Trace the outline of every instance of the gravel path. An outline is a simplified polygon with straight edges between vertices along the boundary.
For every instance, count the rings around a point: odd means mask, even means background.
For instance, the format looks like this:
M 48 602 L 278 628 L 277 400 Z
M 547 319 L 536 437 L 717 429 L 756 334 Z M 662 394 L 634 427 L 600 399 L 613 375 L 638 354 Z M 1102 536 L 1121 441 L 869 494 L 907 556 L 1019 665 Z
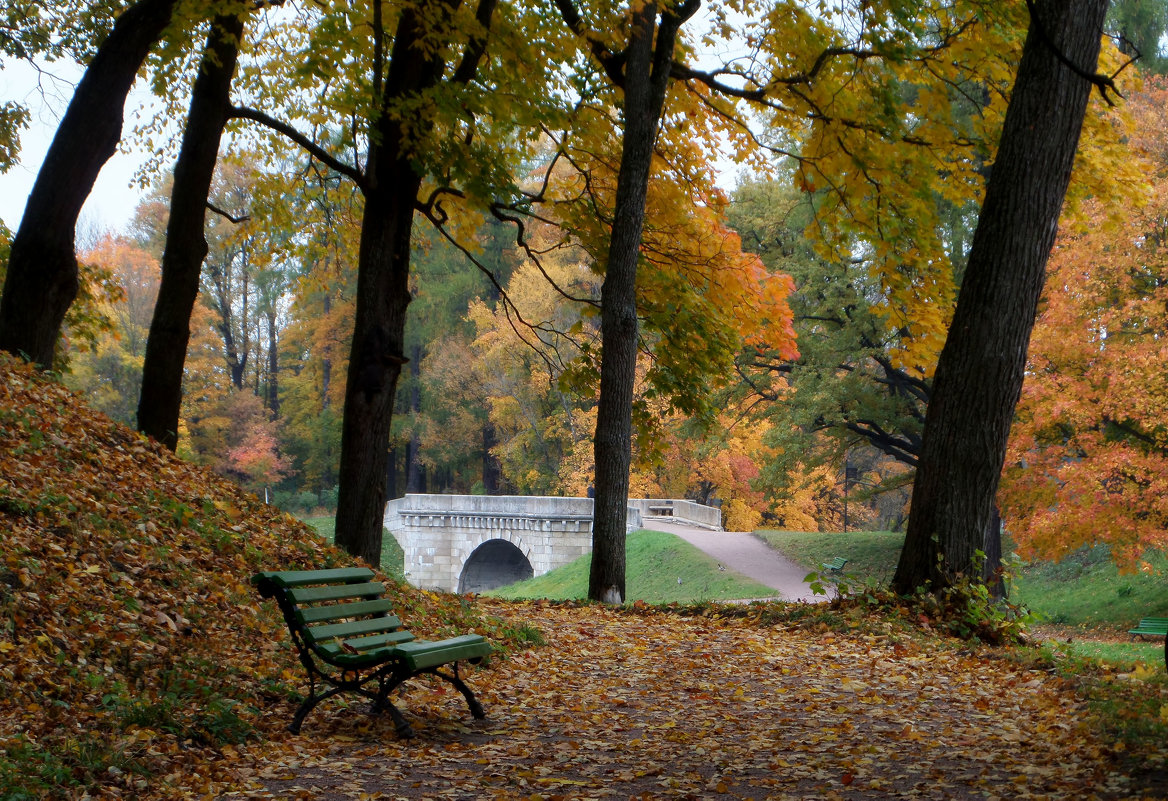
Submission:
M 816 596 L 803 578 L 809 571 L 794 563 L 750 533 L 742 532 L 719 532 L 667 522 L 657 519 L 645 521 L 644 527 L 674 534 L 708 554 L 727 567 L 777 590 L 782 600 L 817 602 L 825 600 L 824 596 Z

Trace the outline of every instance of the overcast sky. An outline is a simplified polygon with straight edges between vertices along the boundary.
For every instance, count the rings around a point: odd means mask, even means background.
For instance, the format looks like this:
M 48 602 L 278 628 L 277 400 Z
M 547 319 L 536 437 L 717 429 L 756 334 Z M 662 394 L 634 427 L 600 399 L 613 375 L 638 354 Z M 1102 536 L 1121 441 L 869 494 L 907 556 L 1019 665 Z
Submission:
M 9 61 L 0 68 L 0 101 L 15 100 L 26 105 L 31 112 L 30 127 L 21 132 L 22 146 L 19 163 L 0 175 L 0 218 L 14 233 L 18 226 L 27 198 L 55 130 L 72 94 L 74 85 L 82 70 L 74 64 L 62 62 L 46 65 L 44 72 L 40 73 L 23 61 Z M 80 226 L 122 230 L 131 218 L 142 193 L 131 184 L 135 172 L 146 158 L 141 154 L 127 154 L 120 150 L 103 168 L 93 192 L 83 210 Z M 147 91 L 135 89 L 127 105 L 134 103 L 134 95 Z

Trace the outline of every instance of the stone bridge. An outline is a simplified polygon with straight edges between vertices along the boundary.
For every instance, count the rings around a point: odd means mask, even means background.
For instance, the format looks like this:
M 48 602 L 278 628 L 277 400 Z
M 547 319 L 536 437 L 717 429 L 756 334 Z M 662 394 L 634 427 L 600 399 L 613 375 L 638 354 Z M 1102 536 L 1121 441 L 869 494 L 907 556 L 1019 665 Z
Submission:
M 410 495 L 388 502 L 385 515 L 385 526 L 403 549 L 405 577 L 414 586 L 460 593 L 485 591 L 547 572 L 592 551 L 593 499 L 587 498 L 508 496 Z M 720 531 L 720 510 L 683 500 L 642 499 L 629 501 L 628 531 L 635 531 L 647 521 L 665 518 Z

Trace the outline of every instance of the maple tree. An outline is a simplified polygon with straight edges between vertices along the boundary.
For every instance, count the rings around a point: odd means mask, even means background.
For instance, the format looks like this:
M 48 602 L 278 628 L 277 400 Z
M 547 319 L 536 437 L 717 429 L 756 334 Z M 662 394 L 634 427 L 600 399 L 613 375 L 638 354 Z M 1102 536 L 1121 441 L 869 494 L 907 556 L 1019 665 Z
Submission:
M 301 257 L 305 262 L 303 273 L 297 283 L 288 326 L 281 339 L 286 369 L 281 385 L 281 412 L 288 451 L 296 458 L 297 468 L 307 487 L 318 494 L 335 487 L 340 441 L 340 418 L 343 405 L 345 358 L 354 309 L 352 271 L 356 248 L 346 235 L 358 229 L 352 216 L 353 208 L 327 191 L 303 197 L 305 211 L 315 205 L 326 212 L 318 217 L 305 214 L 310 221 L 302 244 Z
M 122 423 L 131 424 L 134 418 L 133 400 L 138 394 L 141 378 L 141 369 L 151 314 L 159 284 L 158 265 L 153 256 L 126 239 L 106 235 L 96 246 L 79 254 L 80 262 L 108 272 L 112 286 L 117 288 L 99 298 L 100 313 L 109 320 L 108 330 L 104 325 L 90 337 L 79 338 L 66 326 L 71 342 L 66 383 L 73 388 L 87 393 L 92 405 Z M 71 309 L 71 314 L 79 307 L 75 304 Z
M 509 169 L 526 144 L 523 136 L 510 138 L 514 117 L 547 98 L 539 71 L 554 69 L 545 59 L 533 57 L 522 77 L 527 87 L 506 93 L 518 78 L 509 61 L 542 45 L 538 28 L 520 31 L 490 2 L 480 2 L 476 9 L 449 2 L 423 8 L 408 3 L 351 10 L 361 21 L 328 16 L 326 9 L 303 9 L 304 16 L 259 43 L 262 67 L 245 73 L 241 91 L 262 98 L 265 86 L 298 87 L 329 75 L 340 65 L 351 65 L 359 79 L 308 86 L 304 91 L 318 94 L 312 104 L 288 103 L 289 119 L 318 127 L 318 112 L 335 112 L 340 148 L 351 148 L 362 163 L 347 163 L 288 123 L 255 108 L 235 106 L 232 115 L 263 123 L 292 139 L 325 167 L 353 181 L 362 193 L 363 212 L 357 274 L 356 305 L 342 429 L 338 542 L 376 564 L 380 553 L 381 523 L 394 399 L 402 366 L 406 361 L 404 334 L 409 291 L 411 238 L 415 208 L 420 205 L 432 218 L 450 220 L 464 198 L 488 198 L 495 187 L 504 192 L 511 184 Z M 485 59 L 488 40 L 499 39 L 496 58 Z M 423 180 L 436 182 L 425 188 L 430 201 L 422 201 Z M 492 101 L 508 95 L 506 106 Z
M 1134 153 L 1143 160 L 1150 183 L 1144 202 L 1111 209 L 1090 201 L 1060 233 L 1048 267 L 1048 277 L 1030 346 L 1026 377 L 1011 438 L 1000 492 L 1012 537 L 1026 556 L 1057 559 L 1084 545 L 1109 543 L 1114 560 L 1126 568 L 1136 567 L 1145 549 L 1167 546 L 1168 511 L 1165 507 L 1168 448 L 1163 343 L 1168 324 L 1168 202 L 1168 149 L 1165 113 L 1168 91 L 1161 78 L 1127 101 L 1133 118 L 1128 134 Z

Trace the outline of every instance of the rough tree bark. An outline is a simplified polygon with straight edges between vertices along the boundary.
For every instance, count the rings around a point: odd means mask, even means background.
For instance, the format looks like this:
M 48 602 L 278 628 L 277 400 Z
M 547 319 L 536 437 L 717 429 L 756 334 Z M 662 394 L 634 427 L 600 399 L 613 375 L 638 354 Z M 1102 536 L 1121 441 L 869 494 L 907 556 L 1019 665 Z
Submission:
M 391 421 L 397 382 L 405 359 L 403 355 L 406 309 L 411 298 L 408 286 L 411 232 L 415 206 L 422 178 L 410 157 L 407 142 L 420 136 L 417 120 L 408 135 L 394 116 L 383 111 L 376 120 L 366 164 L 365 204 L 358 260 L 357 306 L 347 381 L 342 435 L 336 541 L 342 548 L 374 565 L 380 565 Z M 441 83 L 446 62 L 423 43 L 433 39 L 432 25 L 445 25 L 459 4 L 458 0 L 437 0 L 424 14 L 410 6 L 402 9 L 393 42 L 383 95 L 384 101 L 420 93 Z M 473 79 L 486 49 L 486 38 L 472 37 L 449 81 L 464 84 Z M 489 30 L 497 0 L 480 0 L 475 15 L 483 30 Z
M 402 120 L 388 110 L 395 101 L 423 93 L 444 81 L 445 53 L 432 47 L 442 27 L 448 25 L 461 0 L 435 0 L 419 7 L 407 6 L 400 11 L 388 59 L 382 56 L 386 32 L 381 23 L 381 4 L 373 4 L 372 33 L 374 40 L 373 93 L 381 107 L 372 121 L 364 171 L 341 163 L 288 125 L 250 108 L 232 108 L 233 116 L 255 120 L 291 138 L 336 171 L 354 180 L 365 197 L 358 255 L 357 303 L 346 385 L 340 462 L 336 543 L 373 566 L 380 564 L 389 460 L 390 427 L 397 383 L 406 360 L 403 353 L 406 310 L 411 298 L 408 285 L 412 223 L 422 178 L 409 144 L 425 138 L 427 123 L 417 119 Z M 486 50 L 486 35 L 498 0 L 479 0 L 475 16 L 483 33 L 471 37 L 449 82 L 461 85 L 473 80 Z
M 601 378 L 594 443 L 595 485 L 593 542 L 588 595 L 590 599 L 620 604 L 625 598 L 625 540 L 632 431 L 631 417 L 638 339 L 638 323 L 636 303 L 636 275 L 642 237 L 647 189 L 653 154 L 680 25 L 696 11 L 700 3 L 690 0 L 676 9 L 666 5 L 657 27 L 658 5 L 651 1 L 633 10 L 621 84 L 624 91 L 624 129 L 608 261 L 602 288 L 601 319 Z
M 223 130 L 230 105 L 230 89 L 245 24 L 244 14 L 216 16 L 208 35 L 200 68 L 192 89 L 192 96 L 181 148 L 175 167 L 158 299 L 152 319 L 143 367 L 143 381 L 138 408 L 138 430 L 157 440 L 172 451 L 176 449 L 182 393 L 182 377 L 190 333 L 190 318 L 198 295 L 200 272 L 208 250 L 205 234 L 205 211 Z
M 0 302 L 0 349 L 23 356 L 45 369 L 51 367 L 62 322 L 78 291 L 78 268 L 74 247 L 76 221 L 103 165 L 112 156 L 120 139 L 125 99 L 147 54 L 169 25 L 176 0 L 140 0 L 122 13 L 88 65 L 59 126 L 35 182 L 11 248 L 7 274 Z
M 1031 5 L 1032 18 L 949 335 L 939 360 L 927 415 L 906 541 L 893 582 L 893 589 L 904 594 L 924 585 L 936 589 L 952 585 L 961 575 L 973 575 L 975 557 L 991 519 L 1012 416 L 1020 394 L 1030 334 L 1044 280 L 1045 264 L 1053 245 L 1097 63 L 1107 0 L 1040 0 Z

